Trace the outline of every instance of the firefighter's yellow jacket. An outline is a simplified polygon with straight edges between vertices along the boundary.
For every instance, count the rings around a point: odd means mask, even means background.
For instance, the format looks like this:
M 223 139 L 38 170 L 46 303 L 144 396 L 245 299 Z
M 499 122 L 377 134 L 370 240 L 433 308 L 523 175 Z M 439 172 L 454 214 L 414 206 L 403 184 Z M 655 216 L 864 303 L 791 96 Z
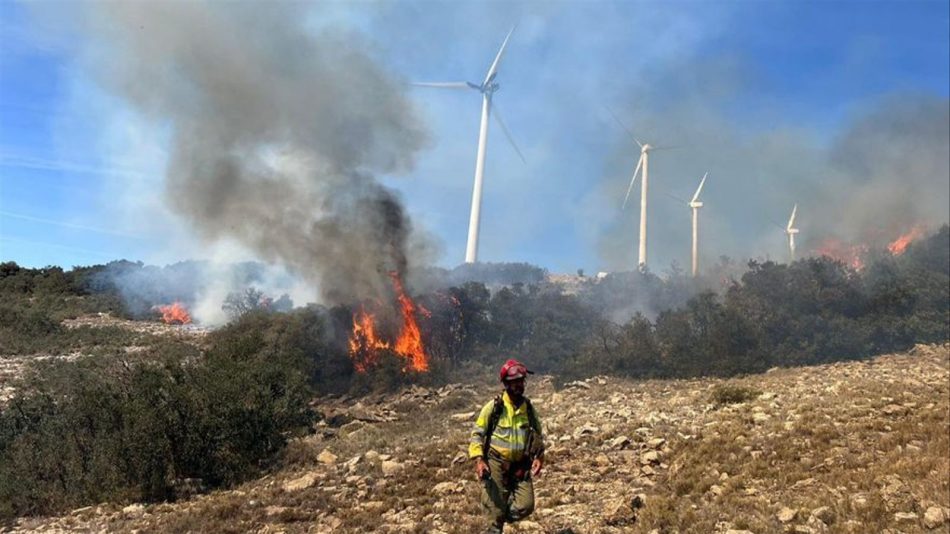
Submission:
M 541 423 L 535 409 L 533 425 L 529 418 L 527 406 L 528 402 L 522 402 L 519 407 L 515 408 L 506 391 L 502 396 L 504 407 L 491 437 L 490 447 L 502 460 L 514 462 L 522 460 L 526 453 L 528 435 L 531 428 L 537 429 L 536 439 L 542 439 L 541 432 Z M 474 458 L 482 456 L 484 438 L 495 401 L 491 399 L 480 411 L 471 434 L 469 449 L 469 457 Z

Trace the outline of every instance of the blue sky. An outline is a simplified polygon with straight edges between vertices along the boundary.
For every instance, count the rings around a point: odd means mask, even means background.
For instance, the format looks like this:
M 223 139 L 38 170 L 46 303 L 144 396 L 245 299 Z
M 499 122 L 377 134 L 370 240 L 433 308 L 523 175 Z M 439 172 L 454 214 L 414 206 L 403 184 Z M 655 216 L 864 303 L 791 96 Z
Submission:
M 518 23 L 500 72 L 497 104 L 528 162 L 522 164 L 494 124 L 490 125 L 480 255 L 483 261 L 525 261 L 556 271 L 622 269 L 633 260 L 637 212 L 618 208 L 638 154 L 606 110 L 612 108 L 637 135 L 682 147 L 651 160 L 651 240 L 657 271 L 674 261 L 687 265 L 686 212 L 673 198 L 689 197 L 704 169 L 709 169 L 708 232 L 716 237 L 717 251 L 738 257 L 780 256 L 784 242 L 767 221 L 782 221 L 792 203 L 803 197 L 827 197 L 848 180 L 813 177 L 828 170 L 828 151 L 864 116 L 908 94 L 944 102 L 950 93 L 950 6 L 946 1 L 754 2 L 646 2 L 463 3 L 399 1 L 315 4 L 305 24 L 315 32 L 338 27 L 362 34 L 378 61 L 399 80 L 480 80 L 510 25 Z M 235 242 L 204 243 L 165 203 L 162 186 L 166 169 L 168 130 L 159 118 L 144 117 L 99 84 L 95 54 L 89 52 L 90 38 L 53 12 L 69 4 L 0 2 L 0 259 L 28 266 L 94 264 L 122 258 L 161 264 L 187 259 L 254 254 Z M 465 248 L 480 103 L 476 93 L 406 87 L 406 92 L 428 133 L 428 145 L 416 154 L 412 170 L 379 179 L 399 192 L 415 224 L 437 241 L 441 266 L 460 264 Z M 762 199 L 747 211 L 724 197 L 739 189 Z M 708 144 L 723 129 L 735 152 L 709 152 Z M 944 200 L 947 176 L 937 176 L 937 200 Z M 803 234 L 819 232 L 803 214 Z M 769 170 L 739 180 L 752 166 Z M 938 209 L 937 223 L 947 219 Z

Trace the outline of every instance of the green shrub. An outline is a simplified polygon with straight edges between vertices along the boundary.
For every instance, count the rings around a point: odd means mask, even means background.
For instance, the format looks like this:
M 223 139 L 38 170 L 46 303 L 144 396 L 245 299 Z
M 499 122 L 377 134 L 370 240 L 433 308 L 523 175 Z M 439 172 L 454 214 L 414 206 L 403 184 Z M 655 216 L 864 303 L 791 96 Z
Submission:
M 759 396 L 761 392 L 752 388 L 742 386 L 723 384 L 715 387 L 711 395 L 712 402 L 718 406 L 729 404 L 735 404 L 747 402 L 753 400 Z
M 0 413 L 0 516 L 54 513 L 69 508 L 106 500 L 113 501 L 174 499 L 182 479 L 199 479 L 206 488 L 230 485 L 255 474 L 282 449 L 289 436 L 308 430 L 311 420 L 306 364 L 293 356 L 271 357 L 258 350 L 230 352 L 218 350 L 201 359 L 195 347 L 179 343 L 167 343 L 142 356 L 143 364 L 109 364 L 89 358 L 73 363 L 58 362 L 46 365 L 20 387 L 26 392 L 16 397 Z

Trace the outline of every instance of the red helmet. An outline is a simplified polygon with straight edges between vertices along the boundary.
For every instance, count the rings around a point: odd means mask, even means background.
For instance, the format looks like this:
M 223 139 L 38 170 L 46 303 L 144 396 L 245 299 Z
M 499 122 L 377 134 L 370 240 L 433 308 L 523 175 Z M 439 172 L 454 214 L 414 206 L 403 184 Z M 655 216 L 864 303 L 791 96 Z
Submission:
M 500 372 L 500 380 L 503 382 L 507 380 L 513 380 L 526 377 L 527 374 L 533 374 L 533 372 L 527 369 L 525 365 L 514 359 L 509 359 L 502 365 Z

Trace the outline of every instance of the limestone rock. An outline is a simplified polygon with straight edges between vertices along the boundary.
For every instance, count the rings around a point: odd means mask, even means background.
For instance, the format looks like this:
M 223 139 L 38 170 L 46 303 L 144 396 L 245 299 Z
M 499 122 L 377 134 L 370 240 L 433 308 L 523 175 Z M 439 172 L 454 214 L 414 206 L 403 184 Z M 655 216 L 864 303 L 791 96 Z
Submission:
M 942 508 L 935 506 L 931 506 L 926 509 L 923 520 L 924 526 L 929 529 L 934 529 L 942 525 L 948 521 L 947 513 Z
M 328 465 L 332 465 L 337 461 L 338 457 L 327 449 L 324 449 L 317 457 L 317 461 L 322 464 Z
M 125 514 L 132 515 L 139 515 L 143 513 L 145 509 L 144 505 L 140 504 L 132 504 L 124 507 L 121 511 Z
M 901 523 L 916 523 L 918 519 L 918 514 L 911 512 L 899 512 L 894 514 L 894 518 L 896 522 Z
M 287 492 L 293 492 L 298 491 L 312 487 L 317 482 L 318 478 L 317 473 L 308 473 L 283 484 L 282 489 Z
M 776 517 L 780 523 L 788 523 L 792 521 L 796 518 L 797 514 L 797 510 L 788 507 L 784 507 L 777 513 Z
M 603 515 L 605 523 L 611 526 L 622 526 L 631 524 L 636 521 L 636 512 L 631 508 L 626 500 L 622 499 L 614 499 L 605 503 Z
M 629 438 L 625 436 L 619 436 L 608 441 L 608 446 L 612 449 L 620 449 L 624 448 L 630 444 L 631 442 Z
M 405 468 L 404 464 L 398 462 L 393 460 L 384 460 L 381 464 L 382 473 L 386 476 L 392 476 L 400 472 Z
M 576 439 L 584 436 L 593 434 L 599 431 L 598 427 L 588 424 L 587 424 L 574 431 L 573 436 Z

